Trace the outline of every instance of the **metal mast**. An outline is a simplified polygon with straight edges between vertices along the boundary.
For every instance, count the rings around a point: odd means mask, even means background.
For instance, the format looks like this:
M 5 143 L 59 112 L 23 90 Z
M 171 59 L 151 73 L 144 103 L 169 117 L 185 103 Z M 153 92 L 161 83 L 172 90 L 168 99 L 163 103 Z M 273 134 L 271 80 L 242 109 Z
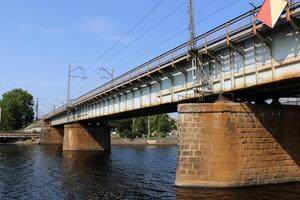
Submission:
M 193 0 L 189 0 L 188 8 L 189 20 L 189 28 L 188 26 L 189 30 L 189 51 L 190 51 L 194 50 L 195 46 L 195 41 L 196 33 L 195 26 L 194 15 Z
M 69 65 L 68 68 L 68 74 L 67 89 L 67 97 L 66 101 L 67 115 L 67 121 L 69 122 L 70 109 L 69 106 L 70 102 L 70 98 L 71 82 L 71 65 Z
M 39 113 L 38 115 L 39 109 L 39 98 L 37 98 L 36 101 L 36 105 L 35 110 L 36 116 L 35 120 L 38 121 L 39 117 L 38 118 Z
M 108 75 L 110 76 L 108 77 L 100 77 L 103 78 L 110 78 L 112 81 L 114 78 L 114 68 L 112 68 L 111 72 L 106 69 L 107 68 L 101 67 L 100 66 L 99 71 L 103 71 Z
M 67 110 L 67 120 L 69 123 L 69 117 L 71 113 L 70 110 L 71 110 L 70 108 L 72 104 L 71 99 L 71 78 L 77 78 L 84 79 L 88 78 L 84 76 L 83 73 L 84 70 L 83 69 L 81 66 L 77 67 L 76 66 L 73 70 L 71 65 L 69 65 L 68 68 L 68 73 L 67 90 L 67 100 L 66 104 Z M 72 73 L 76 71 L 76 70 L 80 70 L 82 74 L 83 75 L 73 75 Z
M 68 74 L 67 89 L 67 98 L 66 102 L 67 108 L 70 101 L 70 89 L 71 85 L 70 87 L 71 83 L 71 65 L 69 65 L 68 68 Z
M 0 106 L 0 131 L 2 127 L 2 110 Z
M 191 65 L 193 69 L 193 82 L 195 89 L 194 91 L 197 93 L 202 93 L 209 92 L 210 89 L 211 91 L 211 82 L 209 73 L 203 68 L 205 67 L 203 64 L 202 59 L 202 55 L 199 55 L 199 54 L 196 48 L 196 27 L 194 13 L 193 0 L 189 0 L 188 3 L 188 7 L 189 27 L 188 25 L 189 33 L 189 38 L 188 53 L 190 57 L 191 55 Z

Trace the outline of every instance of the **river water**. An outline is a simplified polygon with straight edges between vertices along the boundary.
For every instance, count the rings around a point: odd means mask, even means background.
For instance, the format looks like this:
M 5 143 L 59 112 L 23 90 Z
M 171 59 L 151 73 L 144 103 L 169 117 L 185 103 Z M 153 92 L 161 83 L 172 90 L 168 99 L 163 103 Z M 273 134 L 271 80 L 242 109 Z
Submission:
M 62 152 L 61 146 L 42 146 L 2 145 L 0 148 L 0 200 L 13 199 L 11 200 L 24 199 L 43 199 L 47 200 L 58 199 L 185 199 L 224 199 L 228 200 L 253 199 L 300 199 L 300 183 L 233 189 L 190 189 L 176 188 L 174 185 L 175 179 L 176 159 L 177 147 L 113 147 L 112 152 L 108 154 L 97 152 L 74 152 L 70 151 Z

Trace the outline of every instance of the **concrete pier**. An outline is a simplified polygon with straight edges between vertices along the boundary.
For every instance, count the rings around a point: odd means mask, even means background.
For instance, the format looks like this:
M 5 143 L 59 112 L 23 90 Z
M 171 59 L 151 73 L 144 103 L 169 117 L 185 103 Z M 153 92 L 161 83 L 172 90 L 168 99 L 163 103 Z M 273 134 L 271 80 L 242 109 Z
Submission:
M 178 106 L 179 118 L 179 146 L 177 162 L 176 183 L 177 186 L 205 187 L 228 187 L 290 182 L 300 180 L 300 106 L 268 105 L 258 105 L 235 103 L 212 103 L 210 104 L 182 104 Z
M 70 150 L 87 151 L 91 150 L 106 151 L 110 151 L 110 134 L 109 127 L 106 125 L 86 125 L 78 123 L 75 123 L 71 124 L 66 124 L 64 127 L 63 150 Z
M 40 144 L 63 144 L 63 140 L 64 130 L 63 126 L 53 127 L 49 126 L 47 130 L 41 133 Z

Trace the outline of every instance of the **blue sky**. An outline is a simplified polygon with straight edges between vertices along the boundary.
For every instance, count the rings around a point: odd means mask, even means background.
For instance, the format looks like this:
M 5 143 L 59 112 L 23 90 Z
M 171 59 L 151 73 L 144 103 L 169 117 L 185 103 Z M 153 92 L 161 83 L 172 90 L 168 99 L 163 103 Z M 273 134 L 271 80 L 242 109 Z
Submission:
M 107 1 L 101 0 L 28 0 L 24 1 L 16 0 L 1 0 L 0 6 L 0 95 L 13 88 L 23 88 L 41 99 L 41 114 L 45 114 L 55 105 L 61 105 L 66 98 L 66 88 L 67 68 L 69 64 L 83 67 L 88 78 L 84 81 L 73 79 L 72 84 L 72 99 L 104 83 L 107 79 L 101 79 L 101 75 L 97 68 L 103 66 L 108 69 L 115 68 L 115 74 L 119 75 L 154 57 L 167 50 L 173 48 L 187 40 L 189 34 L 185 32 L 148 53 L 142 54 L 182 30 L 187 29 L 187 4 L 182 5 L 187 0 L 163 0 L 155 10 L 133 31 L 105 56 L 91 65 L 90 63 L 109 48 L 156 4 L 160 0 L 111 0 Z M 197 34 L 202 33 L 250 9 L 249 0 L 238 0 L 233 5 L 197 25 Z M 194 0 L 196 22 L 207 16 L 233 0 Z M 173 14 L 137 41 L 132 43 L 138 36 L 172 12 L 175 8 L 179 8 Z M 131 46 L 111 59 L 109 59 L 127 45 Z M 254 0 L 255 5 L 260 5 L 263 0 Z M 141 54 L 143 55 L 136 59 Z

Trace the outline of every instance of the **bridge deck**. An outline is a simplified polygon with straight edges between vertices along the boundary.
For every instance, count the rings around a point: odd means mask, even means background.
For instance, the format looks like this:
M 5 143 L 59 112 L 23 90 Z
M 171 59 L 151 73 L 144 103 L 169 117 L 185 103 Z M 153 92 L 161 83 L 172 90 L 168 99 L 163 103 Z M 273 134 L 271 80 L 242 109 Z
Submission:
M 253 21 L 253 12 L 250 11 L 208 32 L 197 37 L 197 46 L 199 53 L 208 58 L 203 63 L 205 69 L 208 73 L 212 73 L 212 93 L 227 92 L 234 92 L 247 89 L 264 84 L 270 84 L 277 81 L 299 77 L 299 67 L 297 64 L 300 60 L 300 55 L 296 52 L 299 47 L 295 47 L 293 52 L 284 52 L 284 57 L 282 52 L 277 49 L 282 47 L 285 48 L 280 41 L 281 35 L 275 33 L 281 31 L 285 35 L 291 33 L 286 33 L 286 25 L 290 26 L 286 20 L 287 14 L 283 13 L 279 22 L 276 32 L 270 30 L 257 21 Z M 194 98 L 198 95 L 194 93 L 194 88 L 202 88 L 203 82 L 197 73 L 196 69 L 191 68 L 189 62 L 190 56 L 187 51 L 188 42 L 181 45 L 153 59 L 80 97 L 74 100 L 70 105 L 74 112 L 73 121 L 113 114 L 120 112 L 146 107 L 153 107 L 161 104 L 177 102 L 190 98 Z M 51 120 L 51 118 L 60 118 L 57 123 L 66 123 L 66 114 L 67 108 L 64 106 L 44 116 L 44 120 Z M 297 20 L 300 13 L 300 3 L 296 2 L 291 8 L 291 15 Z M 224 49 L 229 49 L 228 42 L 230 38 L 230 45 L 233 44 L 244 51 L 241 56 L 236 47 L 233 54 L 230 49 L 227 55 Z M 184 76 L 185 82 L 181 87 L 177 87 L 175 82 L 180 78 L 179 72 Z M 272 43 L 268 44 L 266 35 L 272 35 L 273 39 Z M 148 97 L 144 98 L 143 95 L 146 86 L 148 89 Z M 137 91 L 139 91 L 140 101 L 135 99 Z M 165 79 L 170 79 L 170 86 L 166 86 Z M 153 90 L 156 90 L 153 82 L 156 82 L 158 88 L 154 95 Z M 253 40 L 253 45 L 249 47 L 249 40 Z M 255 37 L 262 41 L 257 44 Z M 128 103 L 130 98 L 132 102 L 130 107 Z M 255 35 L 254 28 L 259 34 Z M 293 93 L 298 92 L 296 87 Z M 291 37 L 298 37 L 296 34 Z M 165 87 L 170 87 L 165 91 Z M 108 106 L 108 110 L 103 108 Z M 195 81 L 193 77 L 197 77 Z

